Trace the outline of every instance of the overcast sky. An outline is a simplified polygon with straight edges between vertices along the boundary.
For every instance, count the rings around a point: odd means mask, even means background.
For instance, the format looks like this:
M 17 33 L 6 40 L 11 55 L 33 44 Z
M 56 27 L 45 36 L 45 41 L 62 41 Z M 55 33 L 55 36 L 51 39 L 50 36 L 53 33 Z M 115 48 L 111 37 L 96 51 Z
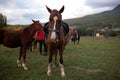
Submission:
M 120 0 L 0 0 L 0 13 L 5 14 L 3 15 L 7 16 L 8 24 L 28 24 L 32 23 L 31 19 L 40 20 L 43 24 L 43 22 L 47 22 L 49 17 L 49 14 L 45 6 L 47 5 L 48 7 L 52 9 L 56 9 L 58 10 L 64 5 L 65 7 L 64 12 L 62 14 L 62 18 L 65 19 L 80 17 L 82 17 L 89 14 L 93 14 L 108 10 L 110 10 L 117 6 L 119 3 L 120 5 Z

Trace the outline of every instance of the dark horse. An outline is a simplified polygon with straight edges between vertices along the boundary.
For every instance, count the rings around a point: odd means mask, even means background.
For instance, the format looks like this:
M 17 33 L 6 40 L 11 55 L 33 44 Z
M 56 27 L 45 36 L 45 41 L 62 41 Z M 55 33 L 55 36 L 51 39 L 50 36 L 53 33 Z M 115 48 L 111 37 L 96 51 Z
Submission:
M 62 16 L 61 14 L 64 10 L 64 5 L 59 11 L 55 9 L 52 10 L 46 6 L 47 9 L 50 14 L 49 21 L 47 24 L 49 26 L 44 26 L 47 27 L 48 31 L 44 31 L 47 33 L 46 43 L 48 47 L 48 54 L 49 58 L 48 59 L 49 61 L 47 75 L 50 76 L 51 72 L 51 64 L 53 55 L 55 55 L 55 59 L 57 56 L 57 52 L 59 52 L 60 60 L 59 59 L 60 64 L 61 76 L 64 77 L 65 75 L 63 63 L 63 52 L 65 48 L 66 42 L 67 44 L 66 40 L 66 36 L 69 30 L 68 26 L 66 23 L 62 22 Z M 65 26 L 67 25 L 67 29 Z
M 36 21 L 32 20 L 33 22 L 34 23 L 24 29 L 19 31 L 9 31 L 2 29 L 0 29 L 0 44 L 2 44 L 7 47 L 12 48 L 20 47 L 20 51 L 19 56 L 17 60 L 17 64 L 19 68 L 20 67 L 22 66 L 25 70 L 29 70 L 28 69 L 25 63 L 26 55 L 26 50 L 31 42 L 32 40 L 33 35 L 34 35 L 37 30 L 42 30 L 42 25 L 38 22 L 40 21 Z M 21 57 L 23 57 L 22 65 L 21 63 Z

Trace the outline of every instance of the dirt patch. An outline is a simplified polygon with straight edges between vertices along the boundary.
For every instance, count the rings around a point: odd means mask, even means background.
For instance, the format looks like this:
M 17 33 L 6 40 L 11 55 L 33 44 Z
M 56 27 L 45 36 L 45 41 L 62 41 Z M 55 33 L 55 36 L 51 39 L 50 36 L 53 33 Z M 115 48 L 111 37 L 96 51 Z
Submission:
M 77 66 L 69 66 L 69 68 L 80 70 L 86 70 L 84 68 Z
M 94 73 L 98 72 L 102 72 L 102 70 L 98 69 L 87 69 L 86 72 Z
M 69 66 L 69 68 L 80 70 L 82 70 L 88 73 L 92 73 L 101 72 L 103 71 L 100 69 L 89 69 L 83 68 L 79 66 Z

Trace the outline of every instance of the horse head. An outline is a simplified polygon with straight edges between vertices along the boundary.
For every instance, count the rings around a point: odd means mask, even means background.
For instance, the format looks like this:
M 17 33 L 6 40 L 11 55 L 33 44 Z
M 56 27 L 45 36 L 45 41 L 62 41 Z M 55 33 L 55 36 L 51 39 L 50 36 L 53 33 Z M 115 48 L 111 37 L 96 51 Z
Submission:
M 49 30 L 51 35 L 51 39 L 54 40 L 58 39 L 59 36 L 57 35 L 59 34 L 61 25 L 62 17 L 61 13 L 64 11 L 64 5 L 59 11 L 55 9 L 51 10 L 50 8 L 46 6 L 47 9 L 50 14 L 49 21 Z
M 33 22 L 33 24 L 32 24 L 34 27 L 35 31 L 42 30 L 43 26 L 42 25 L 39 21 L 32 20 Z

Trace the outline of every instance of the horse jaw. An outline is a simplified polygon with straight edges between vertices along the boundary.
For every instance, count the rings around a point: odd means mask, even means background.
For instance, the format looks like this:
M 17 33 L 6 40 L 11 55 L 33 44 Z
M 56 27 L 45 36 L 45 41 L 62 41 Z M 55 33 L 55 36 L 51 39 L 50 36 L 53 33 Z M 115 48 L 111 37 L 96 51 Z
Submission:
M 54 40 L 56 39 L 56 32 L 52 31 L 51 35 L 51 39 Z M 56 15 L 53 19 L 54 21 L 54 25 L 53 30 L 56 30 L 56 20 L 58 19 Z

